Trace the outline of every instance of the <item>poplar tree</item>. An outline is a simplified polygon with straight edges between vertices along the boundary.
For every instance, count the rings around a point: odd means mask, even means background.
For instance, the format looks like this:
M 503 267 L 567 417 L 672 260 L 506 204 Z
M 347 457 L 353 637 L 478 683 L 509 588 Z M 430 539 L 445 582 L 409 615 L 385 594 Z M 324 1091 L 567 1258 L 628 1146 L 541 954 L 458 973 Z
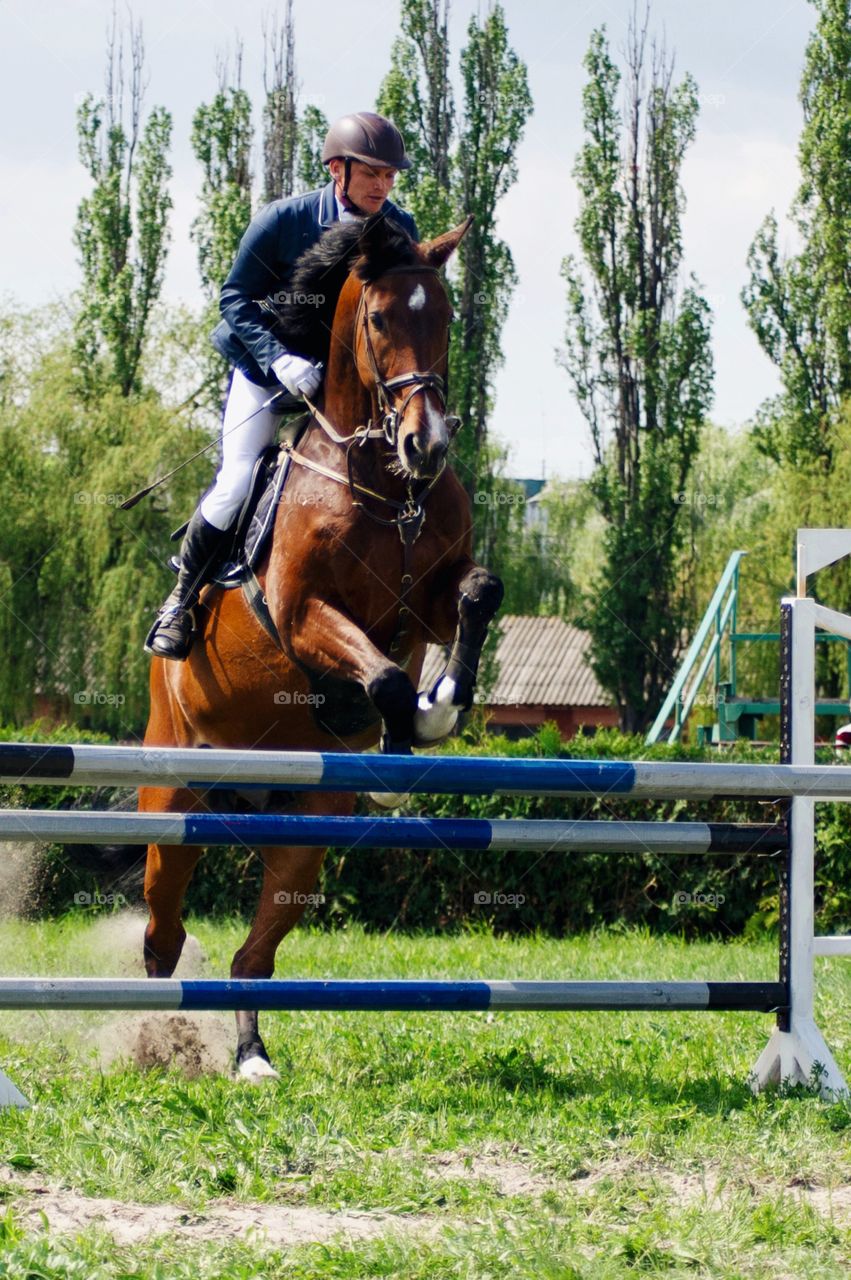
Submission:
M 459 274 L 457 316 L 458 334 L 450 353 L 450 373 L 454 407 L 463 424 L 458 439 L 458 451 L 467 488 L 474 494 L 490 472 L 486 450 L 487 425 L 492 405 L 493 379 L 502 362 L 501 335 L 517 276 L 509 246 L 496 234 L 497 205 L 517 179 L 516 153 L 532 108 L 526 66 L 509 44 L 504 9 L 496 3 L 482 20 L 472 17 L 460 58 L 464 97 L 456 164 L 457 204 L 461 217 L 472 213 L 474 222 L 459 246 L 458 263 Z
M 413 215 L 423 239 L 429 239 L 448 229 L 456 218 L 456 193 L 453 189 L 454 156 L 452 150 L 455 126 L 453 97 L 450 80 L 450 51 L 448 33 L 449 0 L 402 0 L 400 20 L 402 33 L 394 42 L 391 55 L 391 68 L 383 82 L 378 97 L 377 110 L 391 118 L 403 134 L 412 165 L 410 169 L 399 174 L 394 195 Z
M 633 17 L 626 52 L 625 105 L 620 103 L 621 74 L 610 58 L 604 27 L 593 33 L 584 64 L 589 77 L 582 94 L 585 140 L 573 169 L 581 198 L 576 227 L 584 263 L 569 255 L 562 264 L 568 298 L 566 345 L 560 356 L 591 434 L 595 460 L 590 486 L 605 524 L 604 559 L 584 622 L 593 637 L 592 665 L 603 686 L 617 699 L 623 729 L 639 733 L 654 717 L 677 667 L 692 607 L 683 566 L 690 476 L 711 398 L 712 374 L 708 306 L 693 282 L 681 288 L 683 194 L 679 180 L 686 151 L 694 137 L 698 106 L 696 85 L 688 74 L 674 84 L 672 59 L 654 43 L 647 66 L 647 18 L 640 29 Z
M 77 109 L 78 154 L 92 181 L 92 191 L 79 205 L 74 232 L 83 279 L 75 327 L 75 353 L 83 391 L 91 397 L 105 386 L 117 387 L 125 398 L 140 390 L 140 364 L 152 310 L 160 294 L 169 240 L 168 219 L 172 204 L 167 185 L 172 173 L 167 157 L 171 138 L 171 115 L 162 107 L 154 107 L 143 125 L 144 51 L 142 28 L 129 19 L 129 84 L 124 83 L 125 31 L 119 28 L 114 10 L 108 33 L 105 94 L 101 100 L 87 94 Z
M 307 105 L 303 112 L 297 126 L 297 148 L 296 171 L 299 191 L 315 189 L 326 184 L 329 176 L 321 158 L 323 144 L 330 124 L 323 112 L 314 105 Z
M 783 392 L 761 410 L 757 430 L 762 447 L 772 456 L 792 464 L 815 463 L 826 471 L 833 467 L 833 432 L 843 403 L 851 393 L 851 97 L 851 0 L 810 0 L 819 16 L 808 44 L 800 88 L 804 125 L 799 144 L 800 185 L 790 215 L 803 247 L 798 253 L 784 256 L 779 249 L 777 219 L 773 211 L 764 219 L 747 255 L 750 278 L 742 294 L 749 321 L 764 351 L 780 371 Z
M 263 111 L 264 203 L 294 194 L 294 182 L 296 174 L 298 142 L 297 89 L 295 66 L 295 36 L 293 10 L 293 0 L 287 0 L 283 23 L 274 23 L 268 28 L 264 22 L 264 83 L 265 99 Z
M 194 115 L 191 139 L 193 150 L 202 168 L 201 209 L 192 225 L 192 236 L 197 245 L 199 270 L 203 287 L 211 301 L 217 302 L 220 288 L 231 267 L 242 236 L 251 218 L 251 185 L 250 153 L 252 138 L 251 101 L 241 82 L 242 64 L 242 45 L 237 43 L 232 77 L 228 60 L 221 57 L 217 66 L 218 90 L 210 103 L 201 105 Z
M 489 505 L 497 455 L 487 445 L 487 422 L 492 406 L 492 381 L 502 359 L 500 338 L 516 276 L 509 248 L 494 232 L 498 203 L 516 179 L 516 151 L 532 106 L 526 67 L 509 44 L 504 10 L 495 4 L 483 19 L 474 16 L 467 28 L 467 42 L 459 55 L 464 100 L 459 127 L 451 87 L 447 0 L 401 0 L 401 33 L 393 45 L 390 70 L 379 93 L 378 109 L 393 119 L 404 135 L 413 168 L 397 180 L 398 199 L 414 214 L 423 239 L 435 236 L 472 213 L 475 219 L 460 247 L 447 281 L 457 320 L 450 346 L 450 408 L 463 422 L 454 447 L 454 463 L 470 495 L 480 499 L 474 505 L 478 554 L 491 554 L 502 527 L 495 504 Z

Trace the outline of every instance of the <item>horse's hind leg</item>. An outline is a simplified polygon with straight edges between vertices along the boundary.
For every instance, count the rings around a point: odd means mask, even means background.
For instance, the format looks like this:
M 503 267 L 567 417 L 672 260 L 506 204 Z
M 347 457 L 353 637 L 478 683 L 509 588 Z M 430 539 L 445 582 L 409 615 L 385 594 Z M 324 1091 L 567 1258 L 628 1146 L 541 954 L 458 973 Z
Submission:
M 150 913 L 144 941 L 144 959 L 148 977 L 170 977 L 178 963 L 186 935 L 182 920 L 182 905 L 186 890 L 202 851 L 198 846 L 151 844 L 148 848 L 144 887 L 145 897 Z M 190 792 L 158 788 L 144 788 L 140 791 L 139 804 L 140 811 L 155 812 L 187 812 L 194 798 Z

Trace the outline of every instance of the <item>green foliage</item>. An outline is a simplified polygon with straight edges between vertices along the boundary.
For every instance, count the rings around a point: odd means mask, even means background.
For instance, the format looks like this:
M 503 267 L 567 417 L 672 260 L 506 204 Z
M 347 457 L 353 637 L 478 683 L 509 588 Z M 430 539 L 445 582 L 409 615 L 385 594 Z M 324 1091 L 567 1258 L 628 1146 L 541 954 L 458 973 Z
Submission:
M 576 603 L 573 573 L 573 555 L 589 504 L 581 490 L 568 486 L 570 496 L 552 494 L 539 500 L 536 519 L 529 519 L 526 493 L 522 485 L 504 474 L 506 451 L 486 442 L 481 477 L 474 495 L 474 509 L 478 533 L 478 555 L 501 578 L 507 588 L 500 614 L 573 613 Z
M 0 618 L 0 717 L 21 720 L 42 704 L 74 716 L 79 724 L 108 730 L 123 738 L 142 730 L 146 718 L 148 662 L 141 643 L 169 579 L 163 565 L 170 549 L 169 534 L 183 512 L 190 510 L 211 464 L 203 459 L 182 471 L 159 496 L 124 514 L 119 509 L 122 500 L 164 469 L 164 460 L 178 460 L 205 441 L 188 414 L 165 407 L 154 394 L 124 396 L 118 386 L 103 388 L 96 399 L 80 396 L 66 339 L 33 370 L 24 398 L 0 405 L 0 577 L 5 593 Z
M 562 266 L 569 301 L 565 348 L 560 356 L 590 430 L 597 465 L 589 486 L 605 523 L 602 566 L 584 621 L 593 637 L 594 669 L 603 686 L 616 697 L 624 727 L 640 732 L 655 715 L 675 668 L 693 608 L 682 561 L 687 530 L 682 502 L 711 396 L 712 376 L 708 307 L 694 284 L 678 291 L 683 199 L 679 171 L 695 130 L 698 91 L 690 75 L 674 86 L 671 66 L 655 57 L 649 86 L 645 88 L 645 32 L 632 30 L 629 44 L 625 141 L 619 95 L 621 76 L 610 57 L 604 28 L 593 33 L 585 62 L 589 78 L 582 95 L 586 138 L 574 168 L 582 203 L 576 226 L 585 266 L 568 256 Z
M 747 255 L 750 280 L 741 294 L 750 323 L 764 351 L 781 372 L 783 394 L 763 407 L 756 425 L 762 447 L 775 458 L 788 460 L 792 465 L 818 463 L 828 472 L 832 464 L 831 429 L 843 400 L 851 396 L 851 280 L 848 269 L 848 247 L 851 242 L 851 7 L 848 0 L 812 0 L 818 19 L 808 45 L 799 93 L 805 121 L 799 145 L 801 183 L 790 214 L 803 246 L 798 253 L 782 257 L 778 244 L 778 223 L 773 211 L 766 217 Z
M 454 406 L 463 423 L 457 442 L 457 457 L 467 489 L 474 492 L 484 469 L 482 453 L 492 401 L 492 381 L 502 361 L 500 337 L 517 277 L 510 249 L 496 233 L 496 215 L 499 202 L 517 179 L 516 153 L 532 108 L 526 66 L 509 45 L 504 10 L 496 3 L 483 19 L 471 18 L 460 60 L 464 97 L 457 159 L 457 204 L 462 216 L 473 214 L 474 221 L 459 249 L 458 339 L 450 351 L 450 374 L 454 391 Z
M 394 42 L 391 54 L 391 68 L 380 87 L 377 109 L 394 121 L 403 134 L 412 168 L 399 174 L 394 197 L 415 216 L 422 240 L 431 239 L 450 228 L 458 218 L 452 183 L 455 117 L 450 75 L 450 50 L 448 34 L 448 5 L 443 0 L 402 0 L 400 18 L 402 33 Z

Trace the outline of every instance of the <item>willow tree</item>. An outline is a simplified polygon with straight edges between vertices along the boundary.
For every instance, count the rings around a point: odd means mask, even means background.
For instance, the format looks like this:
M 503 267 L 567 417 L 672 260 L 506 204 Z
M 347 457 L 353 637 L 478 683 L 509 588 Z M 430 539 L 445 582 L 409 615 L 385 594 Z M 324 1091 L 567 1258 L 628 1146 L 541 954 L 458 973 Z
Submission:
M 804 125 L 799 145 L 801 183 L 790 214 L 802 247 L 798 253 L 784 256 L 779 249 L 777 220 L 773 210 L 765 219 L 748 253 L 749 282 L 741 295 L 760 345 L 780 371 L 783 392 L 760 413 L 759 436 L 765 450 L 793 465 L 815 463 L 824 471 L 833 465 L 833 433 L 842 404 L 851 396 L 851 95 L 851 0 L 811 0 L 818 15 L 815 29 L 808 43 L 800 89 Z
M 590 429 L 596 464 L 590 484 L 605 525 L 605 558 L 585 622 L 593 638 L 593 667 L 602 684 L 616 698 L 623 728 L 637 733 L 653 719 L 673 677 L 690 618 L 690 601 L 682 566 L 690 477 L 711 397 L 712 377 L 708 307 L 693 283 L 681 288 L 683 194 L 679 179 L 686 150 L 694 137 L 698 106 L 696 85 L 688 74 L 674 84 L 673 59 L 654 43 L 648 53 L 647 20 L 641 28 L 632 20 L 626 53 L 625 104 L 620 101 L 621 74 L 610 58 L 604 27 L 593 32 L 584 65 L 589 76 L 582 95 L 585 140 L 574 167 L 581 207 L 576 226 L 583 262 L 570 255 L 562 264 L 568 297 L 566 345 L 559 358 L 571 378 L 575 397 Z
M 172 202 L 167 186 L 172 172 L 167 158 L 171 136 L 171 117 L 164 108 L 154 107 L 143 124 L 144 70 L 144 45 L 141 25 L 134 25 L 131 16 L 126 34 L 114 15 L 108 32 L 105 95 L 99 100 L 87 94 L 77 110 L 79 156 L 93 183 L 91 192 L 79 204 L 74 232 L 83 279 L 75 325 L 75 352 L 81 383 L 86 394 L 95 395 L 104 387 L 117 387 L 125 398 L 140 390 L 140 365 L 152 311 L 161 291 L 169 238 L 168 220 Z M 125 33 L 129 47 L 129 84 L 124 79 Z

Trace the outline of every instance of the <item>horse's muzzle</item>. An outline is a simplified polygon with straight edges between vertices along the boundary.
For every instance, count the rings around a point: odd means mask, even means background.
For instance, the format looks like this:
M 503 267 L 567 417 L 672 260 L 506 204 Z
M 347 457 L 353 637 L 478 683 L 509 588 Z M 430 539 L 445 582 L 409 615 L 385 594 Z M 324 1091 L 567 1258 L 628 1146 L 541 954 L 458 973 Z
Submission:
M 417 479 L 430 479 L 437 475 L 445 463 L 449 442 L 447 434 L 437 435 L 432 433 L 425 439 L 414 432 L 405 437 L 403 444 L 404 462 L 411 475 Z

